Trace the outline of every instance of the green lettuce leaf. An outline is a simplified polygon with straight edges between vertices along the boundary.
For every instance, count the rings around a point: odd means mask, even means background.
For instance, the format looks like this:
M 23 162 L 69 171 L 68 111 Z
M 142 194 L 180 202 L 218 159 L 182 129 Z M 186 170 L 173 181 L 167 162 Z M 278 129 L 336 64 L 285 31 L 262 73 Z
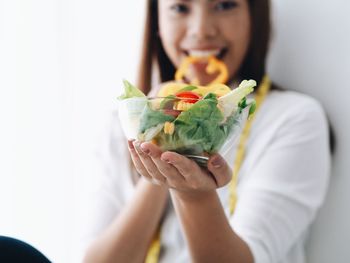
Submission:
M 143 92 L 126 80 L 123 80 L 124 88 L 124 94 L 123 94 L 117 98 L 120 100 L 121 100 L 134 97 L 145 97 L 145 94 Z
M 176 93 L 178 93 L 186 91 L 190 91 L 194 90 L 198 88 L 197 86 L 196 86 L 191 85 L 187 86 L 181 89 Z
M 175 151 L 184 154 L 188 153 L 195 154 L 199 154 L 204 151 L 210 153 L 216 152 L 221 145 L 222 145 L 226 138 L 229 130 L 226 126 L 221 124 L 224 118 L 222 113 L 217 106 L 218 101 L 215 94 L 209 93 L 204 99 L 197 102 L 189 109 L 181 113 L 174 122 L 175 128 L 174 134 L 170 135 L 160 133 L 157 139 L 161 145 L 163 145 L 165 150 L 170 149 L 175 149 Z
M 163 113 L 163 112 L 151 109 L 149 105 L 147 104 L 142 113 L 140 119 L 140 125 L 139 132 L 143 134 L 146 130 L 150 128 L 166 122 L 172 122 L 175 118 L 175 117 Z
M 219 98 L 219 105 L 222 110 L 223 108 L 224 117 L 227 117 L 231 115 L 237 108 L 237 107 L 241 109 L 245 108 L 247 106 L 245 98 L 246 96 L 254 91 L 254 87 L 256 86 L 256 81 L 252 80 L 243 80 L 238 87 L 225 95 Z M 246 104 L 241 104 L 244 103 Z

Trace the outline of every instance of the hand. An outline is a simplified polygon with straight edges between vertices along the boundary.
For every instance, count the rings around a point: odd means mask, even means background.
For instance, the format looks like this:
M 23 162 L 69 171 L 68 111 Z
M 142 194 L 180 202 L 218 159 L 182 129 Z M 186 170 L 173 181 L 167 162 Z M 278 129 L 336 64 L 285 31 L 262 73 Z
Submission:
M 162 152 L 158 146 L 148 142 L 128 141 L 129 150 L 135 166 L 140 175 L 156 184 L 163 185 L 173 189 L 185 192 L 194 191 L 209 191 L 223 186 L 230 182 L 232 174 L 228 165 L 224 159 L 218 154 L 211 156 L 209 160 L 207 169 L 199 167 L 194 161 L 174 152 Z

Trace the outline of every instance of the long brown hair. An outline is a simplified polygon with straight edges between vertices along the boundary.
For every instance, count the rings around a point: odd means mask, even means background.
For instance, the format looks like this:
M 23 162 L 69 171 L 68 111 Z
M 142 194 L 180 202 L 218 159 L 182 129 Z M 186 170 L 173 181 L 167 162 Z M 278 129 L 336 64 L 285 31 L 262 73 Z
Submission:
M 160 81 L 163 82 L 173 80 L 176 69 L 166 54 L 162 45 L 158 32 L 158 0 L 148 0 L 146 7 L 147 8 L 142 50 L 137 81 L 137 86 L 146 94 L 150 91 L 154 67 L 154 63 L 160 64 L 159 69 Z M 239 71 L 239 77 L 243 79 L 255 79 L 258 83 L 262 80 L 263 76 L 266 72 L 266 57 L 268 50 L 271 30 L 270 13 L 270 0 L 248 0 L 252 24 L 250 45 L 244 60 Z

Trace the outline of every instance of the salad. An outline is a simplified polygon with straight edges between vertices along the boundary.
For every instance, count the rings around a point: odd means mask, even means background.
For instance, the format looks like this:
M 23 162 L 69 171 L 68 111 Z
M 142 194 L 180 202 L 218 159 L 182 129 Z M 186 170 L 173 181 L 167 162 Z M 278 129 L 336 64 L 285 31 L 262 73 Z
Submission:
M 237 135 L 243 121 L 255 111 L 255 101 L 246 99 L 247 94 L 252 93 L 257 83 L 253 80 L 243 80 L 238 87 L 232 90 L 227 86 L 223 84 L 216 84 L 208 86 L 191 85 L 173 82 L 166 85 L 160 90 L 157 97 L 153 98 L 148 98 L 137 88 L 127 81 L 124 81 L 125 93 L 118 97 L 119 101 L 119 115 L 122 127 L 127 138 L 130 139 L 137 139 L 141 141 L 150 141 L 156 144 L 164 151 L 172 150 L 181 154 L 204 155 L 210 155 L 219 151 L 230 136 Z

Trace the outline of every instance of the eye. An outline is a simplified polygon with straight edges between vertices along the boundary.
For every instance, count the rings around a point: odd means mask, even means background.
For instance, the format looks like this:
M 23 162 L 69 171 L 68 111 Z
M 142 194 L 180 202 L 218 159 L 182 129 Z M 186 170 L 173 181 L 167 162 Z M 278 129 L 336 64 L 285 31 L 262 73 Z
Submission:
M 169 8 L 176 13 L 181 14 L 185 14 L 189 12 L 189 8 L 184 4 L 178 3 L 173 5 Z
M 236 1 L 222 1 L 215 5 L 215 9 L 219 11 L 226 11 L 236 8 L 238 5 Z

